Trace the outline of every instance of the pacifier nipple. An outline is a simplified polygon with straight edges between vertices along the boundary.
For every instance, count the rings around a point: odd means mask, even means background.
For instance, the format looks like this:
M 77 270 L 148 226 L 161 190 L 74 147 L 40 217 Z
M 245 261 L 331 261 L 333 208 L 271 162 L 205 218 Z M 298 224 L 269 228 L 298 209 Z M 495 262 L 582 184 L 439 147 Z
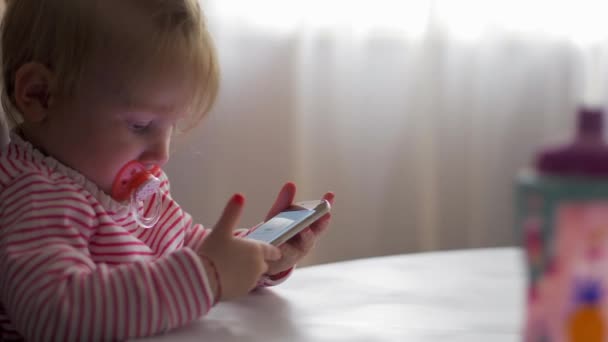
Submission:
M 158 221 L 160 217 L 161 202 L 160 197 L 160 188 L 161 182 L 158 177 L 161 171 L 159 167 L 155 166 L 149 169 L 142 164 L 136 161 L 132 161 L 125 165 L 118 174 L 114 182 L 112 190 L 112 197 L 119 201 L 125 201 L 129 200 L 130 211 L 138 225 L 144 228 L 152 228 Z M 152 198 L 155 203 L 145 203 Z M 152 196 L 156 194 L 156 199 Z

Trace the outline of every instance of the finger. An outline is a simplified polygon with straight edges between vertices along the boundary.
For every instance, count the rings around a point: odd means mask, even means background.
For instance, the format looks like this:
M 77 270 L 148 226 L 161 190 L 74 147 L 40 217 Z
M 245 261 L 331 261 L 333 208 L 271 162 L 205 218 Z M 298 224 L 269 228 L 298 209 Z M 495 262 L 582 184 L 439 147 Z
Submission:
M 318 236 L 328 229 L 328 227 L 331 220 L 331 213 L 329 213 L 325 215 L 320 219 L 311 225 L 310 228 L 315 235 Z
M 331 217 L 331 213 L 327 213 L 318 220 L 311 225 L 310 227 L 316 235 L 319 235 L 325 231 L 329 225 L 329 224 Z M 335 199 L 335 194 L 332 192 L 327 192 L 321 199 L 326 200 L 331 204 L 329 205 L 333 206 Z
M 235 194 L 230 200 L 226 206 L 220 218 L 214 228 L 211 234 L 225 236 L 232 236 L 233 231 L 237 224 L 241 215 L 244 205 L 245 199 L 243 195 L 239 194 Z
M 285 269 L 290 267 L 298 261 L 303 254 L 297 246 L 293 246 L 291 242 L 286 242 L 281 247 L 282 257 L 277 261 L 273 262 L 273 270 L 281 269 Z
M 276 247 L 269 244 L 264 243 L 260 243 L 264 259 L 264 260 L 269 261 L 276 261 L 282 258 L 282 253 L 280 249 Z
M 332 192 L 328 192 L 321 198 L 325 200 L 326 200 L 332 205 L 334 204 L 335 196 L 336 195 Z
M 269 220 L 269 219 L 290 207 L 293 202 L 295 198 L 296 190 L 296 185 L 292 182 L 287 182 L 282 188 L 279 193 L 273 205 L 267 215 L 265 220 Z
M 297 239 L 291 239 L 289 245 L 293 248 L 297 249 L 301 253 L 306 253 L 311 250 L 314 245 L 315 241 L 315 234 L 309 227 L 301 232 L 297 235 Z

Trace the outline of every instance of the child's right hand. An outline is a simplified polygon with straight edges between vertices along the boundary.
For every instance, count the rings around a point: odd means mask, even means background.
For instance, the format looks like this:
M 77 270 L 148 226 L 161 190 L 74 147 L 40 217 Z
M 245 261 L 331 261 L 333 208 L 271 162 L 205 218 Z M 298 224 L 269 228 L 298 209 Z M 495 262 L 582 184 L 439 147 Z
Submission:
M 244 206 L 244 197 L 238 194 L 233 196 L 225 208 L 217 224 L 205 239 L 198 252 L 202 258 L 210 278 L 214 278 L 213 268 L 204 261 L 205 257 L 210 259 L 216 266 L 219 279 L 212 281 L 213 291 L 217 291 L 218 283 L 221 288 L 221 297 L 215 301 L 233 299 L 247 294 L 256 286 L 260 278 L 268 269 L 267 261 L 275 261 L 281 258 L 281 253 L 279 249 L 268 244 L 257 241 L 235 237 L 233 233 Z

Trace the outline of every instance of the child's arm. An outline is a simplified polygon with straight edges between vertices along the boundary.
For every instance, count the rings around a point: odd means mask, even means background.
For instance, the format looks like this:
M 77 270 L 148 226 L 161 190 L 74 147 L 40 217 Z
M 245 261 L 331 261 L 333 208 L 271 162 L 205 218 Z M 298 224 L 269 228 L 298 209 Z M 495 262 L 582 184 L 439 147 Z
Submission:
M 4 308 L 18 332 L 27 340 L 37 341 L 52 338 L 58 340 L 120 340 L 132 337 L 152 335 L 187 323 L 205 314 L 214 303 L 214 296 L 205 267 L 196 253 L 191 248 L 183 248 L 154 262 L 138 262 L 112 268 L 94 263 L 89 255 L 88 241 L 98 223 L 96 214 L 86 203 L 84 196 L 70 188 L 58 189 L 39 176 L 30 176 L 17 181 L 2 192 L 0 203 L 0 273 L 0 297 Z

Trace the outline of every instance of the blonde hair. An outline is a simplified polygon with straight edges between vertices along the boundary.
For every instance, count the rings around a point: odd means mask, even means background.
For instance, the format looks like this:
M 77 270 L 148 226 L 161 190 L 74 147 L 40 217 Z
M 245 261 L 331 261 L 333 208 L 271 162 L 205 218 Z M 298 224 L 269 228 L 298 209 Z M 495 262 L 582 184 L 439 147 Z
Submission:
M 154 67 L 155 57 L 170 57 L 178 50 L 184 52 L 183 65 L 192 81 L 190 102 L 187 108 L 194 125 L 209 112 L 217 96 L 219 85 L 219 70 L 214 46 L 197 0 L 7 0 L 5 13 L 0 30 L 3 86 L 2 93 L 2 106 L 13 126 L 22 121 L 14 107 L 14 87 L 16 71 L 25 63 L 36 62 L 45 65 L 56 75 L 56 89 L 61 95 L 72 96 L 81 85 L 81 81 L 100 51 L 112 51 L 112 58 L 118 60 L 123 69 L 130 71 L 120 76 L 125 84 L 131 84 L 141 77 L 145 66 Z M 127 18 L 134 21 L 130 28 L 112 21 L 123 13 L 136 13 L 138 18 Z M 137 35 L 142 27 L 147 31 Z

